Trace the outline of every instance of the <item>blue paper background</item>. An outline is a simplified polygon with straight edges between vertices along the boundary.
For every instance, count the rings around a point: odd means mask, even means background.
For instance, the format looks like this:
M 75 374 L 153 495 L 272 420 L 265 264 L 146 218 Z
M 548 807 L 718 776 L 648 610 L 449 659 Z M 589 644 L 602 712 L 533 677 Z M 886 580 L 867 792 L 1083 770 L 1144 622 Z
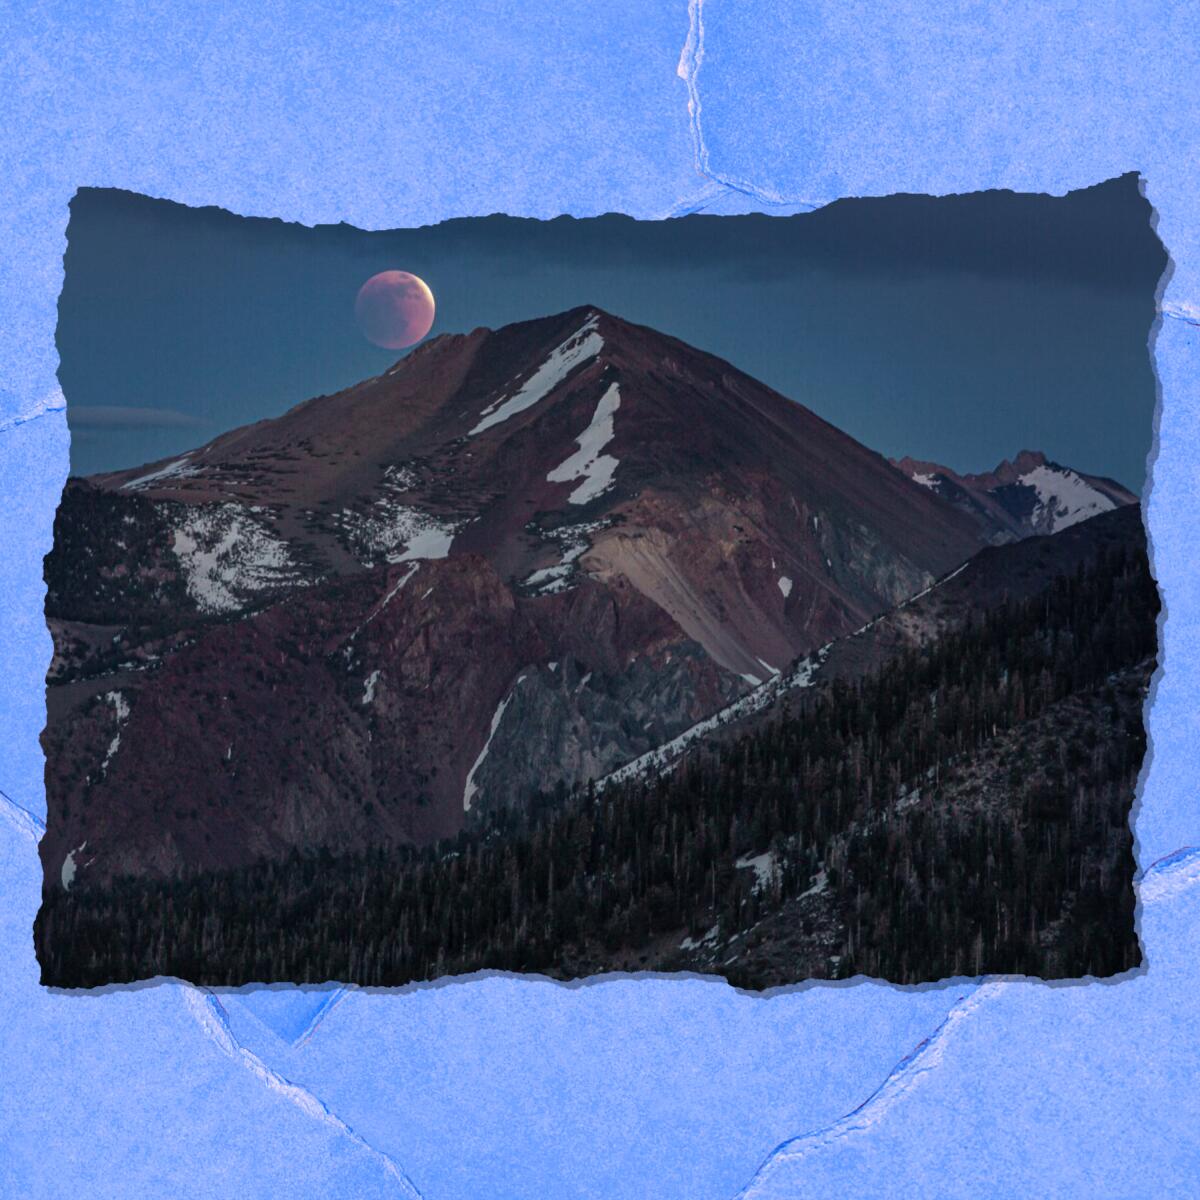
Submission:
M 344 4 L 111 2 L 1 6 L 0 46 L 0 361 L 0 660 L 5 672 L 0 729 L 0 1195 L 36 1197 L 698 1197 L 831 1195 L 1190 1196 L 1200 1193 L 1200 856 L 1196 797 L 1200 659 L 1200 439 L 1200 138 L 1198 5 L 1091 0 L 1087 3 L 769 3 L 765 0 Z M 87 996 L 41 990 L 29 932 L 38 901 L 44 672 L 50 655 L 40 570 L 68 457 L 53 338 L 68 202 L 77 185 L 116 186 L 243 213 L 381 228 L 498 211 L 530 216 L 788 210 L 853 195 L 1007 188 L 1059 192 L 1140 170 L 1173 261 L 1154 349 L 1163 394 L 1148 516 L 1167 616 L 1150 724 L 1154 748 L 1136 817 L 1145 969 L 1116 983 L 958 982 L 917 990 L 868 983 L 807 986 L 761 999 L 700 979 L 612 980 L 577 987 L 500 977 L 388 993 L 290 988 L 211 994 L 167 982 Z

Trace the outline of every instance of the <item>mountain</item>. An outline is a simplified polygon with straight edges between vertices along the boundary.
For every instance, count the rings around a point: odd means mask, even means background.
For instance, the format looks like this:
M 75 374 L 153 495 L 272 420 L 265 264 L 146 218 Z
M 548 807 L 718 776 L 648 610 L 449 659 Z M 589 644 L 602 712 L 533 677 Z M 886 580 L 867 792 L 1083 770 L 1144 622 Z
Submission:
M 380 987 L 487 969 L 531 971 L 564 980 L 612 970 L 698 970 L 752 989 L 863 974 L 908 984 L 962 975 L 1112 976 L 1141 963 L 1134 913 L 1131 807 L 1147 744 L 1142 715 L 1155 662 L 1158 602 L 1138 510 L 1125 506 L 1049 536 L 986 549 L 922 594 L 811 656 L 786 677 L 757 689 L 767 701 L 750 712 L 748 696 L 685 752 L 663 772 L 645 761 L 601 784 L 539 795 L 523 806 L 496 810 L 449 842 L 334 853 L 309 849 L 246 866 L 47 890 L 34 930 L 44 984 L 77 987 L 170 974 L 214 987 L 256 980 L 343 980 Z
M 336 395 L 307 401 L 280 418 L 237 429 L 177 459 L 92 480 L 106 491 L 189 506 L 174 543 L 184 561 L 189 595 L 199 612 L 233 612 L 295 582 L 361 572 L 372 565 L 470 555 L 483 557 L 524 595 L 562 592 L 580 572 L 600 578 L 621 574 L 675 618 L 728 671 L 762 676 L 766 663 L 785 656 L 805 630 L 871 614 L 976 547 L 971 524 L 895 480 L 884 460 L 802 408 L 715 358 L 668 337 L 586 307 L 546 319 L 432 339 L 384 374 Z
M 41 850 L 50 884 L 245 864 L 307 846 L 339 852 L 434 842 L 542 791 L 609 774 L 784 672 L 793 661 L 869 622 L 953 570 L 993 537 L 995 530 L 806 410 L 722 361 L 674 338 L 589 307 L 501 328 L 433 338 L 376 378 L 225 434 L 183 456 L 67 484 L 46 563 L 47 615 L 56 648 L 48 679 L 47 780 L 50 819 Z
M 1041 596 L 1057 580 L 1066 578 L 1114 553 L 1145 556 L 1145 537 L 1139 504 L 1122 506 L 1073 525 L 1056 535 L 1041 535 L 985 548 L 929 587 L 847 635 L 835 639 L 796 661 L 792 667 L 637 759 L 631 760 L 600 781 L 602 787 L 650 777 L 672 768 L 696 749 L 728 743 L 798 710 L 833 683 L 853 683 L 877 671 L 902 654 L 934 646 L 995 610 Z
M 960 475 L 946 467 L 906 457 L 892 462 L 904 474 L 976 520 L 981 531 L 995 543 L 1038 534 L 1050 534 L 1114 508 L 1138 503 L 1135 495 L 1111 479 L 1085 474 L 1049 461 L 1042 452 L 1023 450 L 1010 462 L 1006 459 L 993 472 Z

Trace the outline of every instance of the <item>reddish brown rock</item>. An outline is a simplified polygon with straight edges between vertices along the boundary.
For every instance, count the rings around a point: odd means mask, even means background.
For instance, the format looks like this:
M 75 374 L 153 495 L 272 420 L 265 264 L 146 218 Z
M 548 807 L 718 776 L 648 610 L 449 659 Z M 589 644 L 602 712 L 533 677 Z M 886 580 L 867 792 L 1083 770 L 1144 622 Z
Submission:
M 816 416 L 716 358 L 654 331 L 587 308 L 513 326 L 433 339 L 381 376 L 228 434 L 175 460 L 68 484 L 47 569 L 47 608 L 56 642 L 46 735 L 49 827 L 41 852 L 52 884 L 73 849 L 78 879 L 239 863 L 312 845 L 341 849 L 449 836 L 489 805 L 521 803 L 535 790 L 602 774 L 658 745 L 810 650 L 856 628 L 963 561 L 988 539 L 976 520 Z

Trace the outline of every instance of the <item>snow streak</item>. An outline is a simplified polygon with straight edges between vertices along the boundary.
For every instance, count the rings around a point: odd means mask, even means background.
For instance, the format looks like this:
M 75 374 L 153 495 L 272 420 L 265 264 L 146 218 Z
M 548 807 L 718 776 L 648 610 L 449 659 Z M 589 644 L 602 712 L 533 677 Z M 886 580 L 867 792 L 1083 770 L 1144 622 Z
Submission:
M 514 697 L 516 689 L 526 676 L 522 674 L 517 679 L 508 695 L 502 700 L 493 714 L 488 735 L 485 743 L 470 770 L 465 781 L 463 800 L 464 811 L 469 811 L 474 797 L 479 790 L 475 780 L 476 775 L 486 758 L 493 740 L 506 710 Z
M 598 354 L 603 345 L 603 340 L 597 329 L 598 317 L 594 312 L 578 331 L 557 347 L 513 396 L 489 406 L 482 411 L 480 420 L 469 432 L 469 436 L 477 435 L 538 403 L 569 375 L 576 366 Z
M 824 661 L 833 643 L 828 643 L 802 660 L 787 675 L 777 674 L 751 692 L 716 712 L 665 743 L 629 762 L 598 781 L 600 787 L 666 768 L 687 750 L 706 736 L 725 725 L 764 710 L 782 693 L 810 686 L 817 670 Z
M 165 466 L 147 474 L 125 482 L 118 490 L 139 490 L 151 483 L 167 479 L 193 476 L 198 473 L 198 469 L 187 461 L 193 452 L 189 452 Z
M 618 463 L 617 459 L 601 452 L 614 437 L 614 417 L 620 401 L 618 384 L 613 382 L 598 403 L 591 421 L 577 440 L 579 449 L 546 476 L 549 482 L 567 482 L 578 478 L 583 480 L 568 497 L 570 504 L 585 505 L 600 495 L 611 486 Z

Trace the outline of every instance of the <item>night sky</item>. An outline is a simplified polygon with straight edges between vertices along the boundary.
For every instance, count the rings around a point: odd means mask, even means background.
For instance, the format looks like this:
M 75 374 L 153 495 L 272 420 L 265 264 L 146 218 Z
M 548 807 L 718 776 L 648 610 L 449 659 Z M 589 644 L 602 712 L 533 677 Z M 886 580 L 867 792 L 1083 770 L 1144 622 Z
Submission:
M 311 228 L 155 200 L 116 190 L 82 189 L 72 203 L 57 337 L 76 475 L 140 464 L 200 445 L 226 429 L 280 413 L 301 401 L 382 372 L 401 355 L 366 342 L 352 311 L 358 286 L 373 273 L 393 267 L 418 274 L 431 286 L 439 307 L 431 336 L 543 316 L 588 302 L 716 353 L 883 453 L 934 460 L 964 472 L 987 469 L 1024 448 L 1040 449 L 1058 461 L 1141 489 L 1152 436 L 1155 384 L 1148 349 L 1157 284 L 1167 261 L 1133 174 L 1062 198 L 995 192 L 943 198 L 908 196 L 840 201 L 816 212 L 788 217 L 699 215 L 646 223 L 620 216 L 542 221 L 493 216 L 410 230 L 366 232 L 343 225 Z

